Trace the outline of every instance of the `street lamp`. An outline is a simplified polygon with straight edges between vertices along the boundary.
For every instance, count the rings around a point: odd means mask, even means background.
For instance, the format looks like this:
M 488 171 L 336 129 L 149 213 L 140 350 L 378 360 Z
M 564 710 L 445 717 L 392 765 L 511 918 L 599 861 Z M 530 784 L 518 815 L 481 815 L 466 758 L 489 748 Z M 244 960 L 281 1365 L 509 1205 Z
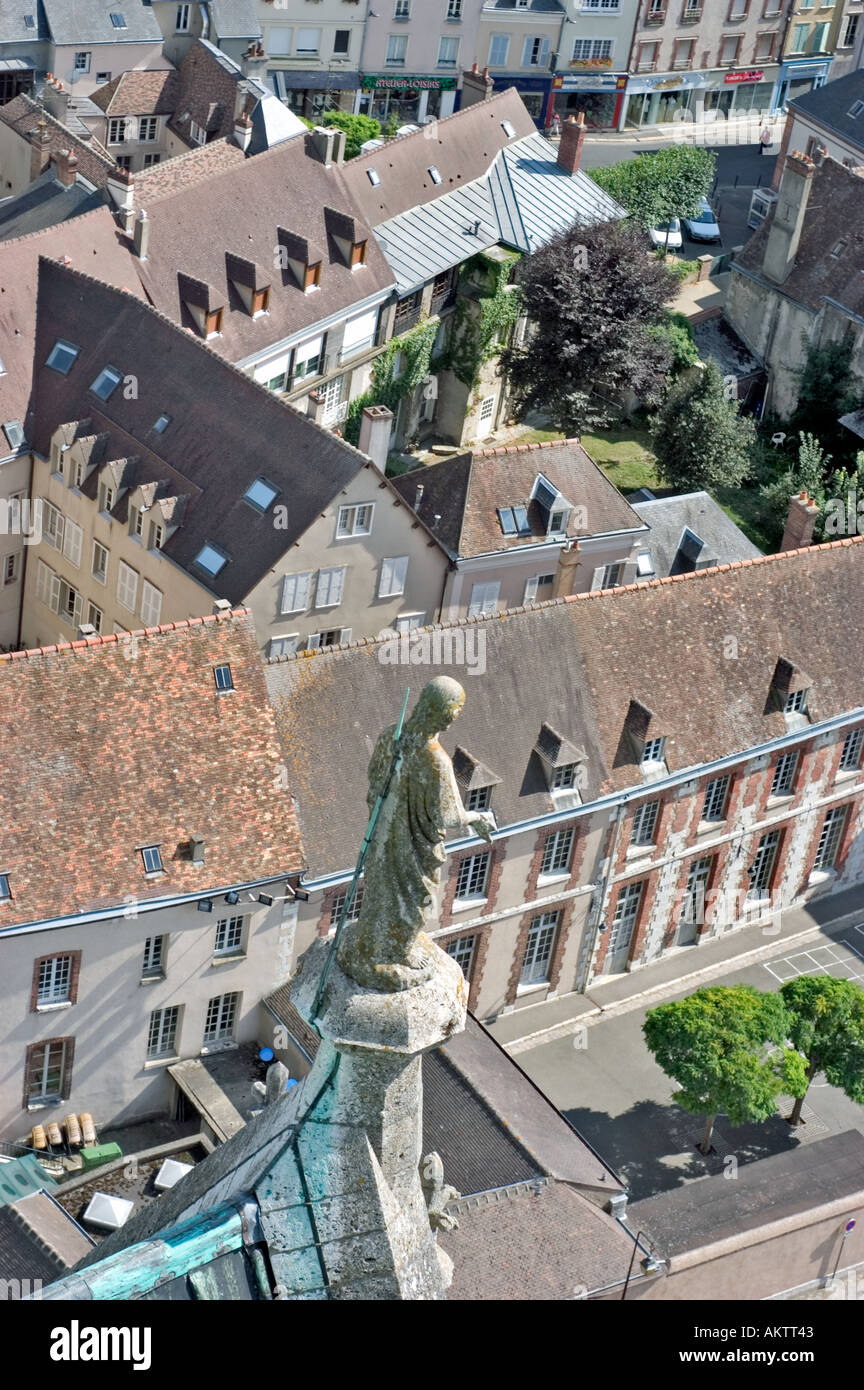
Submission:
M 645 1256 L 640 1262 L 640 1267 L 646 1276 L 656 1273 L 664 1266 L 665 1260 L 655 1257 L 650 1251 L 646 1251 Z M 632 1273 L 637 1250 L 641 1248 L 639 1244 L 640 1238 L 646 1233 L 640 1229 L 635 1238 L 627 1275 L 621 1297 L 621 1301 L 625 1301 Z

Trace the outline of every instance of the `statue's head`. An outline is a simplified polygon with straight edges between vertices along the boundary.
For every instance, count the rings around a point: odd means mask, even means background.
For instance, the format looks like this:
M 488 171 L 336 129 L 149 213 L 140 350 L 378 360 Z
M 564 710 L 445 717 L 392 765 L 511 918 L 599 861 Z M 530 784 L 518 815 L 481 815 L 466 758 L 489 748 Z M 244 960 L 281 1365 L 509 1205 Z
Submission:
M 421 693 L 411 720 L 426 735 L 443 731 L 457 718 L 465 701 L 465 692 L 458 682 L 448 676 L 439 676 L 428 682 Z

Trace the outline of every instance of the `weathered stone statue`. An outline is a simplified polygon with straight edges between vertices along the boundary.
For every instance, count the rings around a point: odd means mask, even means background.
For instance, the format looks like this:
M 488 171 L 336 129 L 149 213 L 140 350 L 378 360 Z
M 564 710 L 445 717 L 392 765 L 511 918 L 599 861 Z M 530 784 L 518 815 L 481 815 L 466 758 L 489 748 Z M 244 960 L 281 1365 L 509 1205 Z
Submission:
M 365 862 L 363 903 L 357 922 L 345 928 L 337 958 L 343 971 L 357 982 L 375 990 L 390 992 L 406 990 L 430 978 L 437 948 L 424 930 L 434 909 L 439 872 L 446 858 L 444 840 L 447 830 L 463 830 L 490 839 L 491 818 L 488 812 L 473 816 L 465 811 L 449 758 L 436 737 L 458 717 L 466 697 L 463 688 L 450 677 L 437 677 L 426 685 L 404 725 L 399 747 L 401 756 L 384 799 Z M 368 802 L 370 813 L 383 790 L 393 761 L 395 725 L 380 734 L 370 764 Z

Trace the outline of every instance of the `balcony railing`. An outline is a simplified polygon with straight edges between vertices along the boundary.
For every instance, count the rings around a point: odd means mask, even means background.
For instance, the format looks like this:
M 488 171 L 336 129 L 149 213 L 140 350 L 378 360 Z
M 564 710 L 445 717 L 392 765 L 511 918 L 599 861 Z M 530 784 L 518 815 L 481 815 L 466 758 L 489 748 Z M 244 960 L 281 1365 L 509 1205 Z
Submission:
M 650 9 L 646 14 L 644 24 L 649 27 L 662 25 L 665 22 L 667 14 L 665 6 L 662 10 L 654 10 Z
M 650 60 L 639 60 L 637 63 L 637 72 L 654 72 L 657 67 L 657 63 L 655 59 Z
M 406 301 L 398 305 L 395 314 L 393 332 L 397 336 L 407 331 L 419 321 L 422 311 L 422 305 L 418 296 L 416 304 L 412 301 Z
M 691 8 L 685 5 L 680 16 L 680 24 L 685 25 L 699 22 L 702 18 L 703 10 L 701 5 L 696 8 Z
M 432 294 L 430 306 L 430 314 L 433 316 L 441 314 L 443 311 L 455 304 L 456 298 L 456 288 L 455 284 Z

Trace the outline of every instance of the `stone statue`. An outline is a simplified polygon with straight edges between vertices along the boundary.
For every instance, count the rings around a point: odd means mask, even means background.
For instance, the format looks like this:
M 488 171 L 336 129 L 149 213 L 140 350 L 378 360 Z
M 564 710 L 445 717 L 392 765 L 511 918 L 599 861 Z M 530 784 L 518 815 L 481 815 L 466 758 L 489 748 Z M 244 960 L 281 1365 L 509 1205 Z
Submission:
M 381 807 L 364 865 L 364 895 L 358 921 L 345 929 L 337 957 L 342 970 L 360 984 L 379 991 L 398 992 L 424 982 L 431 976 L 437 947 L 424 930 L 434 909 L 439 873 L 445 861 L 444 838 L 448 829 L 478 834 L 488 842 L 492 825 L 491 814 L 470 815 L 464 808 L 449 758 L 436 737 L 458 717 L 466 696 L 460 684 L 443 675 L 426 684 L 411 715 L 405 721 L 400 742 L 401 758 Z M 393 760 L 395 725 L 379 735 L 369 767 L 369 812 L 384 789 Z
M 429 1221 L 431 1229 L 447 1231 L 458 1228 L 458 1221 L 455 1216 L 446 1212 L 447 1203 L 460 1197 L 460 1193 L 444 1181 L 443 1164 L 437 1152 L 433 1151 L 423 1157 L 421 1165 L 421 1185 L 426 1199 Z

